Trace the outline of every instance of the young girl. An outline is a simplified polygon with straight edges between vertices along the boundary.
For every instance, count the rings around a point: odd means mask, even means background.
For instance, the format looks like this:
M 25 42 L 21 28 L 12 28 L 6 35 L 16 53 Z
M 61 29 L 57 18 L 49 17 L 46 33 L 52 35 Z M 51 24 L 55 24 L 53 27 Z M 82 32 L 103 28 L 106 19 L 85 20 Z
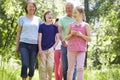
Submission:
M 74 68 L 76 62 L 77 60 L 77 66 L 78 76 L 77 80 L 84 80 L 84 74 L 83 76 L 84 67 L 85 53 L 87 49 L 87 42 L 90 41 L 91 41 L 90 34 L 90 28 L 88 24 L 89 23 L 83 22 L 83 18 L 82 18 L 84 14 L 84 8 L 81 6 L 76 6 L 74 10 L 73 11 L 73 17 L 74 17 L 76 21 L 71 23 L 69 27 L 68 33 L 66 39 L 67 41 L 68 39 L 68 49 L 67 47 L 68 53 L 67 55 L 68 59 L 68 69 L 67 80 L 72 80 L 72 76 Z
M 62 57 L 61 52 L 61 41 L 59 41 L 59 42 L 55 48 L 54 57 L 54 68 L 55 76 L 55 80 L 62 80 L 62 70 L 61 57 Z M 58 19 L 59 21 L 58 17 L 55 21 L 55 25 L 58 26 Z
M 39 72 L 40 80 L 52 80 L 52 74 L 54 62 L 54 52 L 53 52 L 55 47 L 56 47 L 57 44 L 59 40 L 58 30 L 56 26 L 53 24 L 52 25 L 53 13 L 51 11 L 47 11 L 46 13 L 45 11 L 44 18 L 45 23 L 41 24 L 39 27 L 39 39 L 38 37 L 39 41 L 38 39 L 39 51 L 38 53 L 39 57 Z

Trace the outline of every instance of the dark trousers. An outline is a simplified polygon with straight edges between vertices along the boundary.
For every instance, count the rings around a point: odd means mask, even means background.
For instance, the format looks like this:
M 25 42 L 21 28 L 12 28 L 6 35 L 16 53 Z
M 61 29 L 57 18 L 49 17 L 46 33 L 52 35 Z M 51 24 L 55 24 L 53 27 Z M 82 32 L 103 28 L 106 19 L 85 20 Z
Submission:
M 21 70 L 21 76 L 22 78 L 26 78 L 27 76 L 32 77 L 34 74 L 35 66 L 36 58 L 38 51 L 38 45 L 36 44 L 30 44 L 22 42 L 20 42 L 19 48 L 20 52 L 22 65 Z M 27 74 L 27 72 L 29 68 L 29 72 Z

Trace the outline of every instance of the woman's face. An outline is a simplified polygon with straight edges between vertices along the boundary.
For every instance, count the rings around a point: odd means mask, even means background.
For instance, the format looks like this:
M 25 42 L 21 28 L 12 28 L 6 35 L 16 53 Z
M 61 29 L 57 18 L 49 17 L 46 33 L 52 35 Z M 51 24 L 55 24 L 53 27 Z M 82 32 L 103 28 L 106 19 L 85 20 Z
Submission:
M 32 3 L 28 3 L 27 7 L 27 11 L 29 15 L 30 14 L 34 15 L 35 11 L 35 7 Z
M 53 19 L 53 13 L 51 12 L 49 13 L 47 13 L 45 17 L 47 22 L 51 22 Z
M 73 12 L 73 17 L 76 19 L 80 17 L 80 14 L 78 10 L 76 9 L 74 9 Z

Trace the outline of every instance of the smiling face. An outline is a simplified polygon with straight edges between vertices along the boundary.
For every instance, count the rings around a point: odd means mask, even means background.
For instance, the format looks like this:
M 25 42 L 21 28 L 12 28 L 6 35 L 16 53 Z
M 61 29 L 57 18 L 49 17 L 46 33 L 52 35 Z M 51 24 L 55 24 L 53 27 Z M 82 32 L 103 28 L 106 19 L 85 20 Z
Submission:
M 73 17 L 76 19 L 80 17 L 81 13 L 78 13 L 80 12 L 76 9 L 74 9 L 73 12 Z
M 29 14 L 34 15 L 36 10 L 36 4 L 31 2 L 28 2 L 26 5 L 25 9 L 27 14 Z
M 73 6 L 73 4 L 71 3 L 66 3 L 66 12 L 67 16 L 72 16 Z
M 45 22 L 51 22 L 53 19 L 53 13 L 51 11 L 47 11 L 44 15 L 44 18 Z
M 84 10 L 85 9 L 81 6 L 78 6 L 73 9 L 73 14 L 72 14 L 74 18 L 78 20 L 79 19 L 83 18 Z

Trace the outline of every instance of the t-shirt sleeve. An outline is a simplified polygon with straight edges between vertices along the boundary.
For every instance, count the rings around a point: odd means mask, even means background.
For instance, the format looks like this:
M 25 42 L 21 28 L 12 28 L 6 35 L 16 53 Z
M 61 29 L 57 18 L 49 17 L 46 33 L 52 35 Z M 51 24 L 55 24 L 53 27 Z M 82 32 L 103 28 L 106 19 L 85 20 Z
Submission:
M 40 24 L 39 27 L 38 33 L 42 33 L 42 24 Z
M 41 25 L 43 23 L 41 19 L 39 17 L 39 25 Z
M 19 24 L 22 28 L 24 21 L 23 20 L 23 16 L 20 16 L 18 19 L 18 26 Z
M 54 26 L 55 28 L 55 34 L 58 33 L 58 27 Z

